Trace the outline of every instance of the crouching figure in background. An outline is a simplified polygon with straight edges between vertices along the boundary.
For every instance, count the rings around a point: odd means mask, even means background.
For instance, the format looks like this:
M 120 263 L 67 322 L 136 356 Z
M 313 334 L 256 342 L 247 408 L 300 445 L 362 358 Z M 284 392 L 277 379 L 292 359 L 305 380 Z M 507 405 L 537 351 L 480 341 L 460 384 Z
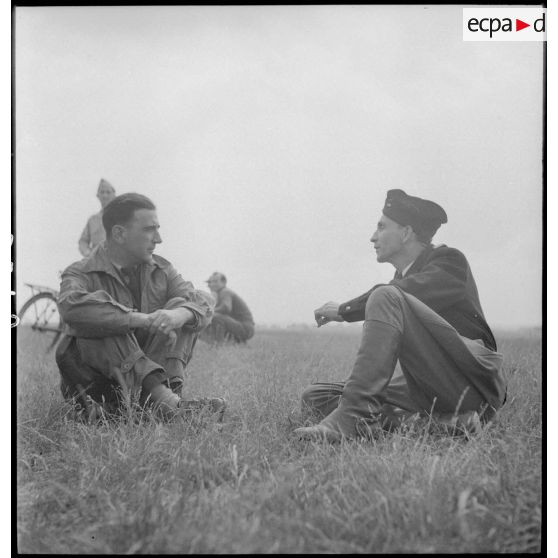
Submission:
M 396 427 L 408 418 L 423 415 L 466 432 L 478 432 L 482 425 L 491 419 L 505 401 L 505 384 L 501 375 L 502 355 L 498 353 L 495 340 L 482 311 L 475 282 L 466 258 L 460 251 L 443 245 L 433 246 L 430 241 L 440 225 L 447 222 L 446 212 L 436 203 L 409 195 L 401 190 L 390 190 L 372 239 L 378 262 L 390 262 L 397 270 L 389 285 L 377 285 L 362 295 L 343 304 L 328 302 L 314 312 L 319 327 L 332 321 L 364 321 L 361 342 L 351 374 L 345 382 L 317 383 L 308 387 L 302 397 L 303 410 L 310 411 L 320 422 L 313 426 L 299 428 L 294 431 L 304 439 L 325 439 L 333 441 L 369 434 L 376 427 Z
M 236 293 L 227 287 L 227 278 L 223 273 L 215 272 L 206 281 L 216 301 L 213 319 L 209 327 L 201 333 L 201 339 L 211 344 L 221 344 L 227 342 L 239 344 L 244 344 L 254 335 L 255 327 L 253 316 L 245 301 Z
M 212 319 L 214 303 L 208 294 L 195 289 L 191 283 L 184 280 L 170 262 L 152 252 L 161 241 L 155 205 L 145 196 L 134 193 L 119 195 L 105 207 L 102 218 L 107 240 L 97 246 L 88 257 L 69 266 L 62 274 L 59 302 L 60 312 L 67 326 L 66 335 L 57 348 L 56 359 L 61 376 L 61 389 L 65 398 L 73 400 L 86 411 L 87 418 L 92 421 L 101 413 L 118 413 L 125 405 L 137 400 L 142 406 L 151 408 L 157 416 L 167 420 L 180 416 L 189 416 L 203 408 L 222 416 L 226 405 L 222 398 L 184 400 L 182 394 L 186 367 L 191 358 L 198 334 Z

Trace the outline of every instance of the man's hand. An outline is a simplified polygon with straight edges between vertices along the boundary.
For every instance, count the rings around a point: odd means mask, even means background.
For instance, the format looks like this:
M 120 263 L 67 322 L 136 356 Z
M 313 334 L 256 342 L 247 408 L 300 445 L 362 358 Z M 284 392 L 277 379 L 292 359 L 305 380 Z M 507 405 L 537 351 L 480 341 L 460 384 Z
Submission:
M 339 303 L 331 301 L 326 303 L 319 308 L 314 311 L 314 314 L 317 325 L 320 327 L 332 321 L 342 322 L 343 318 L 338 314 L 339 307 Z
M 194 315 L 191 310 L 184 308 L 178 308 L 173 310 L 163 309 L 157 310 L 147 315 L 147 328 L 151 334 L 159 333 L 167 336 L 176 329 L 181 328 L 186 322 L 194 320 Z
M 171 350 L 176 341 L 177 337 L 175 330 L 181 327 L 186 323 L 194 319 L 194 314 L 188 309 L 182 308 L 171 310 L 158 310 L 149 314 L 138 312 L 133 312 L 130 317 L 130 327 L 135 328 L 148 329 L 151 333 L 156 334 L 164 335 L 168 337 L 167 345 Z

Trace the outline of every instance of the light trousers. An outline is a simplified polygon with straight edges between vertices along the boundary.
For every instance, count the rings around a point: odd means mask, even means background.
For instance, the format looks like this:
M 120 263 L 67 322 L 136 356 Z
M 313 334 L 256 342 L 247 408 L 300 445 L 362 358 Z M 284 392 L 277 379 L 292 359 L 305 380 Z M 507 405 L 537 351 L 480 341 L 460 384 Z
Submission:
M 367 371 L 352 371 L 369 375 L 371 389 L 376 392 L 370 394 L 379 403 L 375 412 L 384 417 L 388 423 L 396 423 L 400 418 L 416 412 L 437 413 L 443 414 L 476 410 L 484 420 L 489 420 L 503 403 L 505 396 L 505 384 L 501 374 L 502 355 L 489 349 L 479 340 L 473 340 L 463 337 L 446 321 L 421 301 L 393 286 L 381 286 L 372 291 L 366 306 L 363 334 L 366 344 L 360 351 L 380 351 L 382 347 L 374 347 L 374 338 L 366 335 L 376 321 L 391 326 L 396 334 L 400 336 L 396 351 L 398 363 L 393 370 L 379 372 L 373 368 Z M 314 383 L 305 390 L 302 397 L 303 409 L 316 413 L 318 418 L 323 418 L 336 409 L 351 379 L 350 375 L 346 382 Z

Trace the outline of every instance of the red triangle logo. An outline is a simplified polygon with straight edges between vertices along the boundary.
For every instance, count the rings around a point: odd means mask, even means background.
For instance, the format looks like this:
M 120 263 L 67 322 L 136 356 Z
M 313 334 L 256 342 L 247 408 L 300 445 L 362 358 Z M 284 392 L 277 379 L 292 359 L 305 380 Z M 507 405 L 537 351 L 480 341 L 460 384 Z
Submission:
M 516 18 L 516 31 L 519 31 L 526 28 L 530 26 L 530 24 L 526 23 L 525 22 L 521 20 Z

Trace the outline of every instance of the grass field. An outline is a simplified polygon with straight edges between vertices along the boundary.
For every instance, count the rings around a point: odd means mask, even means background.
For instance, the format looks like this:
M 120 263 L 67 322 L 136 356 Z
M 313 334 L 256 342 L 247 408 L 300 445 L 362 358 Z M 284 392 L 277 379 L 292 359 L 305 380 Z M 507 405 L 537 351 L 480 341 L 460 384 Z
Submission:
M 300 393 L 312 381 L 346 378 L 358 346 L 358 331 L 327 327 L 319 330 L 260 330 L 247 346 L 213 348 L 200 342 L 189 368 L 189 395 L 225 395 L 230 405 L 223 425 L 160 424 L 150 419 L 139 425 L 127 420 L 88 427 L 65 418 L 66 409 L 58 390 L 58 376 L 52 355 L 45 358 L 40 347 L 25 341 L 26 330 L 18 331 L 20 344 L 17 355 L 17 544 L 20 553 L 434 553 L 536 552 L 541 551 L 542 445 L 541 334 L 534 329 L 498 335 L 499 347 L 505 356 L 505 375 L 508 380 L 508 402 L 491 425 L 477 438 L 467 441 L 421 430 L 399 431 L 365 443 L 348 442 L 335 446 L 299 441 L 291 435 L 297 423 Z

